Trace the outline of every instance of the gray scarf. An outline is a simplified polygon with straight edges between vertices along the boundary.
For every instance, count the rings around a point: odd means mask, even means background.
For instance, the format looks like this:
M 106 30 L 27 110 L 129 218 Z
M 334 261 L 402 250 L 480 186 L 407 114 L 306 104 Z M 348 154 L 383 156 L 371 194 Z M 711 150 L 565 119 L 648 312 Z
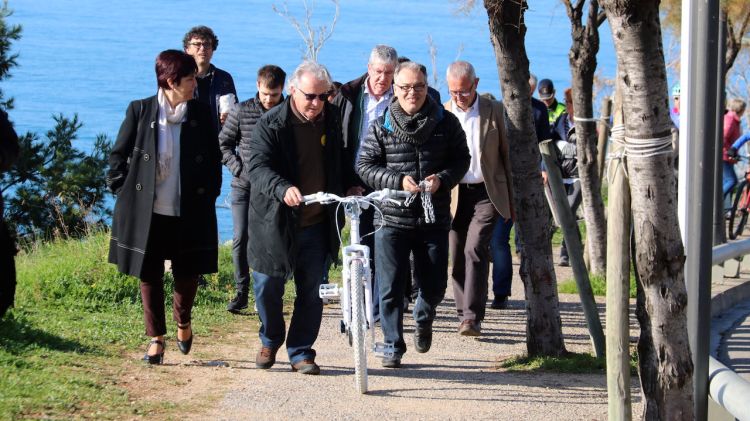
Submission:
M 421 144 L 429 138 L 438 122 L 438 109 L 433 99 L 428 95 L 422 108 L 415 114 L 409 115 L 404 112 L 395 96 L 388 108 L 388 114 L 393 123 L 394 135 L 399 139 L 405 142 L 410 143 Z

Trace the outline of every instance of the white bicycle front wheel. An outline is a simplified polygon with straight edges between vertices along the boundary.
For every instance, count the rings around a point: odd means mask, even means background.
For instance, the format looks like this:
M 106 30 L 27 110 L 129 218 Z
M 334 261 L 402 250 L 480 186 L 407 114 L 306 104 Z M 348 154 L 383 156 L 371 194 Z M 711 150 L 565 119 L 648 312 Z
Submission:
M 352 339 L 352 347 L 354 351 L 354 359 L 355 385 L 358 391 L 363 394 L 367 392 L 367 371 L 365 341 L 366 327 L 364 291 L 363 283 L 364 273 L 363 263 L 359 259 L 354 259 L 351 263 L 350 273 L 351 279 L 351 312 L 352 317 L 350 326 Z

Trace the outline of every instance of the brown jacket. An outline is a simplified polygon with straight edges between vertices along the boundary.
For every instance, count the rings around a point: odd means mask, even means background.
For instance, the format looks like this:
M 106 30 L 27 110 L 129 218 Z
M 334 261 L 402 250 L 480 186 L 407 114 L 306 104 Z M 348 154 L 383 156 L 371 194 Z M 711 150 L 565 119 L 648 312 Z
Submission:
M 502 217 L 506 219 L 516 219 L 514 210 L 511 171 L 509 157 L 509 144 L 506 134 L 504 119 L 504 108 L 501 102 L 488 99 L 478 95 L 480 120 L 480 139 L 482 151 L 480 166 L 489 197 L 495 207 Z M 458 187 L 452 190 L 451 201 L 451 212 L 455 215 L 458 198 Z M 451 101 L 444 103 L 445 110 L 451 111 Z

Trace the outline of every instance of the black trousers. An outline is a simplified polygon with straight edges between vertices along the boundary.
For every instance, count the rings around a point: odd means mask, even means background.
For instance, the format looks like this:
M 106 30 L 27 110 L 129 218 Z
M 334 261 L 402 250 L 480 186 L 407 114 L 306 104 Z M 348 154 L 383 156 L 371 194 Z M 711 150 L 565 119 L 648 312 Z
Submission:
M 10 231 L 4 221 L 0 218 L 0 318 L 4 315 L 8 308 L 14 304 L 14 300 L 16 287 L 16 271 L 14 258 L 17 252 L 14 237 L 10 235 Z M 2 209 L 1 203 L 0 209 Z

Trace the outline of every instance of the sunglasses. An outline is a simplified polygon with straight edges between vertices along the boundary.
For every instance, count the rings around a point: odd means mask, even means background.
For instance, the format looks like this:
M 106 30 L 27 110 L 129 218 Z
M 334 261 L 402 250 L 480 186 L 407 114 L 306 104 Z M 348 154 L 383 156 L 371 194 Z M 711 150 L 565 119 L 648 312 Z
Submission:
M 316 98 L 317 98 L 321 101 L 327 101 L 329 94 L 330 96 L 330 91 L 319 94 L 314 94 L 306 93 L 300 89 L 298 87 L 297 90 L 302 93 L 307 101 L 312 101 Z

